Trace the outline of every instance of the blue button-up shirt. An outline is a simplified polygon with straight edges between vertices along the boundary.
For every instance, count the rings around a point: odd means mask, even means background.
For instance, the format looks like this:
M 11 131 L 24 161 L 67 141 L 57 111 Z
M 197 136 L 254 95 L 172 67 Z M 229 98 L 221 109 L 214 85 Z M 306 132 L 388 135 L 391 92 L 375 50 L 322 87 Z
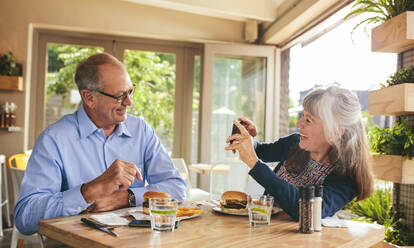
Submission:
M 149 190 L 154 190 L 167 192 L 174 198 L 183 201 L 185 197 L 185 190 L 186 186 L 154 131 L 143 119 L 128 115 L 126 120 L 118 125 L 114 132 L 109 137 L 105 136 L 103 129 L 97 127 L 90 119 L 82 106 L 79 110 L 72 114 L 67 115 L 57 122 L 46 129 L 38 138 L 33 149 L 21 186 L 20 197 L 14 209 L 15 224 L 22 234 L 31 234 L 38 231 L 38 220 L 63 216 L 75 215 L 86 209 L 89 205 L 84 199 L 80 190 L 82 184 L 88 182 L 101 175 L 117 158 L 134 164 L 140 169 L 144 180 L 139 182 L 136 178 L 130 189 L 134 192 L 137 205 L 141 205 L 143 200 L 142 195 Z

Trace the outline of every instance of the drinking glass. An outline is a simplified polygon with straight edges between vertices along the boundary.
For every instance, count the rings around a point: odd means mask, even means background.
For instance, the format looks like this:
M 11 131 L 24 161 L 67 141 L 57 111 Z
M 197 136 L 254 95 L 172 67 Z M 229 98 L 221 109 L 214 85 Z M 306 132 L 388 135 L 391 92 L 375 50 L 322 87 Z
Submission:
M 176 216 L 177 211 L 178 201 L 174 199 L 161 199 L 156 198 L 152 199 L 149 199 L 149 205 L 151 220 L 151 225 L 152 231 L 156 233 L 173 232 L 175 228 Z
M 248 203 L 249 221 L 251 226 L 269 225 L 270 223 L 270 219 L 273 206 L 274 199 L 273 196 L 263 195 L 257 195 L 255 196 L 249 196 L 248 199 Z

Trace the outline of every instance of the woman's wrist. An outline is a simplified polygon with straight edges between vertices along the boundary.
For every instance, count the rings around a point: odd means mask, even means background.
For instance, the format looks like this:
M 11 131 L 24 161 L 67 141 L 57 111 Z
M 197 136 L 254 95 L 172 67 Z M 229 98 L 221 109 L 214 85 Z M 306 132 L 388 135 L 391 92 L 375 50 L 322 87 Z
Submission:
M 247 163 L 246 163 L 249 168 L 251 169 L 255 168 L 254 167 L 257 163 L 258 162 L 258 158 L 254 158 L 256 159 L 253 159 Z

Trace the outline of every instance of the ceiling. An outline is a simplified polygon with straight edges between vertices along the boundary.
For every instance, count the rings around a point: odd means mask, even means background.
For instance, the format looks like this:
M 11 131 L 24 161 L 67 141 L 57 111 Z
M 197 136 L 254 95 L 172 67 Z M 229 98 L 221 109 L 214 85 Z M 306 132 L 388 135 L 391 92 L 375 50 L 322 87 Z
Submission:
M 150 6 L 195 14 L 243 22 L 250 27 L 257 25 L 257 28 L 247 29 L 257 33 L 258 40 L 254 40 L 258 43 L 282 46 L 287 44 L 297 37 L 311 29 L 344 6 L 350 3 L 350 0 L 121 0 Z

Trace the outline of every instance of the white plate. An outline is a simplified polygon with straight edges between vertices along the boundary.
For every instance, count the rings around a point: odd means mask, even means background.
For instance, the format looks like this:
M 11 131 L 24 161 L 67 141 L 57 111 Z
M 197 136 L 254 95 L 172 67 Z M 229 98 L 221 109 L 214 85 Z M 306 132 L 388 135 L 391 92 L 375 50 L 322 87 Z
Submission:
M 131 215 L 135 218 L 133 219 L 142 220 L 149 220 L 151 219 L 150 216 L 143 213 L 142 208 L 138 207 L 139 208 L 132 209 L 128 211 L 130 215 Z M 194 218 L 199 216 L 202 214 L 195 214 L 191 216 L 176 217 L 178 218 L 177 219 L 181 221 L 181 220 L 185 220 Z
M 181 220 L 185 220 L 194 218 L 199 216 L 202 214 L 195 214 L 191 216 L 187 216 L 177 217 L 177 219 L 181 221 Z
M 248 216 L 248 212 L 246 210 L 246 213 L 235 213 L 223 212 L 220 207 L 214 207 L 213 210 L 214 211 L 218 213 L 230 215 L 243 216 Z M 277 207 L 273 207 L 272 211 L 272 215 L 273 215 L 281 211 L 282 211 L 282 209 Z

